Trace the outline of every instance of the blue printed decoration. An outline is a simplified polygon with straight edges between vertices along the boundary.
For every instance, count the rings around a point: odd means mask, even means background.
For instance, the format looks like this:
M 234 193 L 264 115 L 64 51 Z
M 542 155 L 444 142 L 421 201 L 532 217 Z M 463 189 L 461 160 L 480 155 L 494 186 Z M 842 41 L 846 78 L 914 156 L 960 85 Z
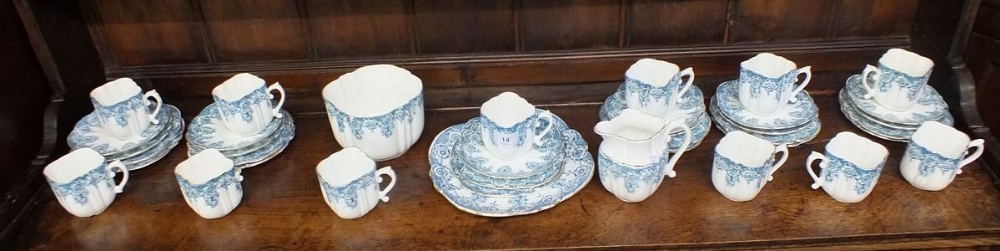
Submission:
M 218 111 L 222 117 L 231 117 L 234 115 L 239 115 L 243 122 L 250 123 L 253 119 L 253 115 L 254 107 L 264 102 L 268 102 L 274 96 L 268 93 L 263 86 L 234 101 L 228 101 L 216 95 L 213 95 Z
M 325 100 L 325 104 L 329 116 L 336 121 L 339 132 L 344 132 L 345 128 L 349 128 L 356 139 L 360 140 L 364 134 L 364 129 L 373 132 L 380 129 L 381 135 L 385 138 L 389 138 L 394 132 L 398 122 L 407 124 L 412 123 L 413 117 L 416 112 L 422 111 L 423 105 L 423 101 L 422 94 L 420 94 L 410 100 L 402 106 L 398 107 L 387 113 L 382 115 L 370 117 L 353 117 L 345 113 L 339 109 L 331 102 Z
M 878 82 L 873 82 L 874 75 L 879 75 L 877 74 L 870 74 L 868 81 L 871 83 L 876 83 L 879 92 L 885 93 L 890 91 L 893 86 L 897 86 L 898 88 L 902 88 L 907 91 L 907 99 L 912 100 L 918 99 L 917 95 L 923 92 L 923 87 L 927 82 L 931 73 L 931 69 L 921 76 L 911 76 L 879 63 L 879 70 L 882 72 Z
M 853 180 L 855 183 L 854 191 L 859 195 L 865 194 L 868 190 L 872 188 L 872 183 L 876 181 L 880 174 L 884 165 L 884 160 L 873 170 L 867 170 L 860 167 L 853 163 L 829 153 L 825 154 L 827 160 L 826 167 L 822 171 L 822 175 L 827 183 L 831 183 L 842 176 L 847 180 Z
M 114 186 L 113 181 L 114 180 L 108 177 L 115 175 L 107 169 L 106 164 L 103 163 L 81 176 L 74 179 L 66 183 L 60 184 L 50 179 L 46 178 L 48 183 L 52 188 L 57 197 L 71 196 L 76 204 L 81 205 L 86 205 L 89 200 L 89 189 L 92 187 L 99 190 L 98 186 L 102 186 L 110 188 Z
M 128 124 L 128 119 L 132 117 L 133 112 L 143 108 L 144 102 L 142 95 L 138 94 L 122 101 L 108 106 L 103 105 L 95 99 L 91 98 L 92 103 L 95 108 L 95 110 L 103 120 L 113 119 L 119 127 L 126 127 Z
M 626 76 L 624 86 L 626 92 L 636 94 L 639 98 L 640 105 L 644 107 L 648 105 L 651 97 L 654 101 L 666 103 L 669 100 L 676 100 L 681 97 L 680 89 L 682 86 L 681 80 L 682 74 L 675 74 L 664 86 L 658 87 L 643 82 Z
M 204 201 L 208 207 L 213 208 L 218 207 L 219 195 L 220 190 L 227 193 L 229 185 L 235 185 L 236 191 L 242 193 L 242 187 L 235 173 L 235 168 L 227 171 L 220 175 L 200 184 L 192 184 L 186 179 L 179 175 L 176 176 L 183 191 L 188 201 L 195 204 L 198 198 Z
M 737 163 L 731 159 L 715 153 L 714 155 L 713 166 L 716 170 L 724 171 L 726 175 L 726 185 L 729 187 L 734 187 L 740 180 L 744 181 L 747 185 L 751 185 L 758 188 L 762 186 L 766 180 L 769 173 L 772 168 L 773 158 L 769 158 L 762 166 L 757 166 L 753 167 L 744 165 Z
M 794 88 L 794 84 L 797 79 L 798 71 L 790 71 L 777 78 L 773 78 L 767 77 L 746 68 L 740 68 L 739 86 L 749 86 L 750 90 L 750 94 L 752 98 L 758 99 L 762 93 L 766 93 L 776 101 L 781 101 L 787 98 L 787 93 L 789 88 Z
M 320 176 L 318 176 L 321 184 L 325 192 L 326 199 L 332 203 L 339 201 L 343 201 L 348 208 L 353 209 L 357 208 L 358 204 L 358 192 L 368 188 L 368 187 L 372 186 L 375 180 L 375 171 L 374 170 L 365 174 L 343 186 L 334 186 L 330 184 Z
M 641 167 L 633 167 L 627 164 L 618 162 L 613 160 L 602 152 L 598 150 L 598 167 L 602 184 L 609 179 L 619 179 L 625 182 L 625 186 L 628 193 L 634 193 L 639 186 L 640 181 L 648 186 L 655 186 L 660 183 L 664 176 L 663 169 L 666 165 L 668 160 L 668 154 L 663 154 L 657 162 Z
M 936 173 L 945 176 L 951 176 L 957 171 L 961 158 L 949 158 L 933 152 L 917 143 L 911 142 L 907 147 L 907 152 L 911 158 L 920 162 L 919 171 L 919 175 L 923 177 Z

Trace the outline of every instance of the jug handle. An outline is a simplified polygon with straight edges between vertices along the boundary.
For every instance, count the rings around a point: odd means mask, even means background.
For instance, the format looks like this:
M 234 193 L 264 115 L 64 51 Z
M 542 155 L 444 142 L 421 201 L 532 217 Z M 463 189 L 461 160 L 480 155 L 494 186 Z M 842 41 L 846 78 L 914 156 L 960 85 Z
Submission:
M 540 146 L 543 144 L 543 139 L 550 131 L 554 124 L 553 116 L 551 112 L 547 110 L 545 110 L 541 114 L 540 113 L 537 121 L 544 119 L 548 121 L 548 124 L 543 130 L 540 134 L 535 135 L 535 140 L 534 144 Z
M 814 182 L 811 187 L 813 189 L 817 189 L 823 185 L 824 181 L 821 176 L 816 175 L 811 166 L 814 161 L 818 159 L 822 161 L 818 164 L 821 170 L 826 168 L 828 160 L 823 154 L 813 151 L 808 157 L 806 163 L 806 168 L 811 177 L 813 178 Z
M 683 130 L 685 137 L 681 147 L 679 147 L 677 151 L 674 155 L 670 157 L 666 167 L 664 169 L 664 174 L 672 179 L 676 176 L 676 172 L 674 171 L 674 167 L 677 161 L 680 157 L 685 151 L 691 143 L 691 138 L 692 134 L 690 128 L 686 124 L 683 119 L 672 122 L 665 131 L 661 131 L 661 133 L 668 133 L 675 128 L 679 127 Z M 669 155 L 669 145 L 664 149 L 664 155 Z M 670 142 L 664 142 L 664 144 L 668 144 Z
M 978 149 L 967 157 L 961 160 L 959 164 L 957 169 L 956 174 L 961 174 L 962 172 L 961 167 L 966 165 L 979 158 L 983 152 L 984 148 L 984 139 L 977 139 L 970 142 L 968 148 L 970 149 L 974 147 Z
M 774 153 L 777 154 L 775 153 L 781 152 L 782 156 L 776 163 L 772 165 L 771 170 L 768 177 L 768 181 L 772 181 L 773 179 L 773 174 L 784 164 L 788 157 L 789 153 L 788 154 L 788 149 L 786 144 L 779 144 L 781 145 L 777 146 Z
M 882 72 L 877 67 L 870 65 L 866 65 L 866 67 L 861 75 L 861 80 L 862 86 L 868 91 L 863 97 L 864 99 L 868 99 L 873 97 L 874 93 L 876 92 L 875 88 L 869 85 L 868 80 L 868 75 L 874 73 L 877 79 L 881 78 Z

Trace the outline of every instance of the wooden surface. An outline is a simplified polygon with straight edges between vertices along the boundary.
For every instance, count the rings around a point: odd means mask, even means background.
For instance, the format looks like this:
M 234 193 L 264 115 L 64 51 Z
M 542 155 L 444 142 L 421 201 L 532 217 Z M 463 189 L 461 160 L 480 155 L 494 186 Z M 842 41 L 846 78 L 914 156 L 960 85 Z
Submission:
M 74 218 L 58 205 L 48 187 L 42 187 L 31 208 L 20 219 L 20 230 L 9 243 L 20 248 L 65 250 L 84 249 L 250 249 L 267 248 L 290 249 L 394 249 L 411 250 L 444 249 L 595 247 L 691 248 L 695 247 L 812 248 L 838 243 L 852 249 L 1000 245 L 1000 194 L 977 161 L 971 164 L 942 192 L 925 192 L 910 186 L 901 176 L 897 167 L 905 144 L 875 140 L 890 149 L 889 160 L 872 194 L 860 204 L 839 204 L 821 190 L 810 189 L 811 179 L 802 165 L 810 151 L 822 151 L 824 144 L 839 131 L 852 131 L 865 136 L 840 114 L 835 94 L 842 78 L 813 78 L 818 82 L 809 90 L 818 104 L 823 127 L 817 139 L 790 150 L 790 158 L 754 200 L 741 203 L 729 201 L 715 191 L 710 180 L 711 151 L 722 135 L 714 127 L 702 145 L 682 157 L 677 166 L 678 177 L 666 180 L 648 200 L 633 204 L 621 202 L 603 188 L 596 176 L 581 192 L 553 208 L 536 214 L 507 218 L 478 217 L 456 209 L 434 190 L 428 175 L 427 149 L 433 137 L 445 127 L 465 121 L 477 114 L 476 110 L 428 111 L 425 130 L 420 140 L 404 156 L 378 164 L 392 166 L 399 179 L 387 203 L 382 203 L 362 219 L 341 220 L 324 203 L 314 171 L 315 164 L 340 148 L 333 139 L 326 116 L 304 115 L 296 117 L 297 135 L 285 152 L 269 162 L 245 171 L 243 203 L 225 219 L 202 220 L 186 205 L 171 170 L 185 158 L 183 144 L 160 162 L 133 173 L 125 190 L 103 214 L 89 218 Z M 551 111 L 584 135 L 593 154 L 600 141 L 591 129 L 597 121 L 597 104 L 550 107 Z M 707 94 L 714 93 L 714 84 L 701 84 Z

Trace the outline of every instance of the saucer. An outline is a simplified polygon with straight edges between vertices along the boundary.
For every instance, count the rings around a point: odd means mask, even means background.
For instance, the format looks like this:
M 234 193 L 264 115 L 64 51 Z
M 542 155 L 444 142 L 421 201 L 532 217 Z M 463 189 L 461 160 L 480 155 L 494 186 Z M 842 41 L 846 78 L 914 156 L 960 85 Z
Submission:
M 748 130 L 740 126 L 725 116 L 717 106 L 717 101 L 714 95 L 710 101 L 709 109 L 716 127 L 724 133 L 732 131 L 743 131 L 754 136 L 759 137 L 777 145 L 783 143 L 790 147 L 794 147 L 807 142 L 815 138 L 818 134 L 821 128 L 820 120 L 817 118 L 811 120 L 805 124 L 798 127 L 782 130 L 772 130 L 764 131 Z
M 436 190 L 440 193 L 452 204 L 462 211 L 477 215 L 493 217 L 505 217 L 535 213 L 550 208 L 574 195 L 590 181 L 594 173 L 594 162 L 581 135 L 577 131 L 570 129 L 558 116 L 553 116 L 555 125 L 559 127 L 564 144 L 564 152 L 566 156 L 563 167 L 563 172 L 559 174 L 556 180 L 535 188 L 529 193 L 525 193 L 509 196 L 497 196 L 485 195 L 475 192 L 464 185 L 461 175 L 457 173 L 451 164 L 451 160 L 454 156 L 452 150 L 455 144 L 462 138 L 463 124 L 450 126 L 437 135 L 431 145 L 428 155 L 431 165 L 430 176 Z
M 480 127 L 481 117 L 471 119 L 464 124 L 462 138 L 455 146 L 454 151 L 471 171 L 497 178 L 521 178 L 533 176 L 554 164 L 563 162 L 564 156 L 562 152 L 563 144 L 559 131 L 554 127 L 543 138 L 543 144 L 539 146 L 533 144 L 529 151 L 511 160 L 500 159 L 490 152 L 483 142 Z
M 867 114 L 876 119 L 890 123 L 900 124 L 906 126 L 912 126 L 914 129 L 924 122 L 932 120 L 938 120 L 948 113 L 948 106 L 938 92 L 931 86 L 925 85 L 924 96 L 912 107 L 907 111 L 898 112 L 889 110 L 880 105 L 873 99 L 864 99 L 863 97 L 867 92 L 862 85 L 860 74 L 855 74 L 846 81 L 845 88 L 848 92 L 850 100 L 858 110 Z
M 167 131 L 168 121 L 172 119 L 183 120 L 178 109 L 170 105 L 165 104 L 161 107 L 161 111 L 157 115 L 157 119 L 163 123 L 152 124 L 138 136 L 125 140 L 120 139 L 109 134 L 101 124 L 100 119 L 97 113 L 93 112 L 85 116 L 77 122 L 67 139 L 67 143 L 71 149 L 91 148 L 104 156 L 118 156 L 134 154 L 137 148 L 144 145 L 147 145 L 163 132 Z
M 849 95 L 845 89 L 840 91 L 838 97 L 841 110 L 850 122 L 863 131 L 873 136 L 887 140 L 901 142 L 907 142 L 912 134 L 913 134 L 917 128 L 909 129 L 887 126 L 866 115 L 862 112 L 852 103 L 853 99 Z M 937 121 L 947 125 L 953 125 L 954 120 L 950 113 L 945 113 L 942 117 L 936 120 Z
M 716 93 L 718 107 L 722 113 L 733 122 L 747 127 L 774 130 L 784 129 L 798 127 L 818 118 L 818 108 L 806 91 L 801 91 L 796 94 L 797 102 L 788 104 L 779 109 L 776 113 L 764 116 L 753 113 L 746 109 L 740 102 L 738 94 L 739 90 L 739 86 L 737 80 L 733 80 L 721 83 Z
M 224 154 L 228 158 L 232 159 L 236 167 L 241 168 L 247 168 L 259 165 L 275 157 L 286 148 L 294 137 L 295 131 L 294 122 L 291 116 L 282 116 L 282 118 L 274 120 L 279 121 L 278 130 L 257 142 L 253 142 L 249 144 L 251 150 L 242 150 L 247 152 L 236 155 Z M 187 153 L 188 157 L 192 156 L 205 149 L 189 144 Z M 283 111 L 284 114 L 288 115 L 287 112 Z
M 226 126 L 220 115 L 216 108 L 217 103 L 212 103 L 203 109 L 192 121 L 187 133 L 188 143 L 202 149 L 212 148 L 224 153 L 230 151 L 243 148 L 258 142 L 274 133 L 281 123 L 280 118 L 275 118 L 261 131 L 255 134 L 247 136 L 240 135 L 234 132 Z M 282 117 L 290 116 L 287 111 L 281 110 Z
M 165 138 L 159 140 L 159 141 L 149 143 L 154 146 L 136 155 L 122 159 L 121 160 L 122 162 L 130 171 L 140 169 L 150 165 L 158 161 L 167 155 L 180 141 L 183 136 L 184 128 L 184 120 L 179 118 L 172 120 L 169 130 Z M 176 110 L 177 108 L 169 106 L 170 109 Z M 164 104 L 163 108 L 168 108 L 168 106 Z
M 690 144 L 685 150 L 685 152 L 693 149 L 699 146 L 710 130 L 711 126 L 711 119 L 703 118 L 697 124 L 690 128 L 691 130 L 692 136 Z M 683 143 L 683 131 L 682 131 L 671 134 L 671 138 L 668 144 L 668 148 L 670 153 L 676 153 Z
M 683 102 L 672 111 L 662 118 L 668 122 L 678 118 L 683 118 L 689 127 L 694 128 L 706 115 L 704 103 L 704 97 L 702 91 L 696 86 L 692 85 L 682 97 Z M 620 114 L 622 110 L 626 109 L 627 105 L 624 100 L 624 84 L 617 91 L 606 99 L 605 104 L 600 108 L 599 116 L 601 121 L 607 121 L 616 117 Z M 682 129 L 676 129 L 670 133 L 678 133 Z

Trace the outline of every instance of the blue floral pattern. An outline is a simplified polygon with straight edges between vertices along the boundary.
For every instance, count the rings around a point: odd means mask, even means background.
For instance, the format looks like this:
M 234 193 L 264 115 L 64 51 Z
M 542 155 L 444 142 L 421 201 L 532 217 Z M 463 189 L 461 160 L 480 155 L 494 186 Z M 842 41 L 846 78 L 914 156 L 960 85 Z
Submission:
M 134 155 L 120 159 L 125 166 L 131 171 L 143 168 L 152 164 L 166 156 L 179 142 L 183 136 L 184 126 L 184 121 L 180 114 L 179 110 L 175 107 L 170 105 L 164 104 L 162 108 L 164 112 L 160 112 L 172 114 L 169 120 L 170 126 L 164 130 L 168 131 L 165 136 L 157 141 L 148 142 L 147 144 L 153 144 L 148 149 Z
M 253 112 L 256 106 L 264 102 L 270 102 L 270 100 L 273 96 L 267 92 L 263 86 L 234 101 L 228 101 L 216 95 L 213 95 L 217 110 L 223 118 L 229 118 L 234 117 L 237 115 L 241 118 L 243 122 L 248 123 L 253 120 Z
M 640 105 L 645 107 L 649 104 L 651 97 L 654 101 L 666 103 L 669 100 L 676 100 L 681 97 L 679 92 L 683 85 L 680 74 L 675 74 L 668 82 L 666 85 L 660 87 L 656 87 L 633 78 L 626 77 L 624 83 L 625 91 L 628 93 L 638 94 Z M 669 102 L 668 105 L 672 105 Z
M 787 94 L 791 91 L 790 89 L 798 87 L 795 84 L 797 79 L 798 71 L 790 71 L 777 78 L 771 78 L 759 74 L 746 68 L 740 68 L 740 76 L 738 82 L 739 86 L 749 86 L 751 97 L 756 99 L 760 97 L 761 94 L 765 93 L 779 102 L 783 100 L 787 100 Z
M 67 139 L 67 143 L 71 149 L 91 148 L 105 156 L 114 159 L 121 156 L 129 155 L 141 150 L 139 146 L 147 145 L 150 141 L 162 136 L 170 122 L 167 121 L 175 118 L 181 120 L 179 110 L 174 109 L 165 109 L 157 114 L 157 118 L 161 123 L 151 125 L 138 136 L 127 140 L 122 140 L 109 134 L 102 126 L 100 116 L 97 111 L 84 116 L 81 120 L 77 122 Z
M 688 111 L 694 114 L 688 114 L 685 118 L 692 132 L 692 137 L 691 144 L 684 150 L 687 151 L 696 148 L 707 135 L 711 127 L 711 119 L 708 119 L 702 92 L 697 86 L 692 85 L 687 92 L 684 93 L 682 102 L 679 110 L 684 111 Z M 599 114 L 601 121 L 607 121 L 616 117 L 626 108 L 624 100 L 624 84 L 617 91 L 606 99 L 600 110 Z M 675 152 L 680 148 L 683 143 L 684 137 L 684 131 L 679 131 L 671 134 L 671 138 L 667 145 L 671 153 Z
M 747 110 L 739 101 L 739 87 L 736 81 L 728 81 L 719 85 L 715 96 L 718 106 L 723 114 L 733 122 L 749 127 L 770 130 L 778 130 L 791 128 L 803 125 L 818 117 L 818 108 L 810 96 L 805 90 L 801 91 L 796 94 L 797 102 L 789 104 L 778 110 L 775 114 L 764 116 L 758 115 Z
M 738 125 L 734 122 L 730 121 L 720 110 L 717 105 L 717 101 L 714 95 L 710 101 L 709 110 L 716 127 L 724 133 L 738 130 L 766 140 L 775 144 L 785 144 L 789 147 L 793 147 L 810 141 L 817 136 L 821 128 L 821 123 L 818 117 L 813 119 L 804 125 L 788 129 L 780 130 L 774 130 L 766 131 L 749 129 Z
M 197 198 L 204 201 L 208 207 L 213 208 L 218 207 L 219 197 L 219 190 L 226 192 L 230 185 L 235 185 L 236 191 L 242 193 L 242 186 L 236 174 L 236 168 L 227 171 L 220 175 L 200 184 L 191 184 L 191 182 L 179 175 L 175 175 L 187 199 L 191 203 L 196 203 Z
M 924 89 L 920 86 L 925 86 L 932 71 L 928 70 L 923 76 L 911 76 L 880 63 L 878 65 L 881 72 L 881 75 L 878 82 L 871 81 L 875 74 L 868 76 L 871 83 L 875 83 L 878 87 L 879 92 L 886 92 L 890 91 L 891 87 L 895 85 L 906 90 L 907 90 L 907 98 L 910 100 L 918 100 L 917 94 L 925 94 Z
M 916 128 L 909 129 L 887 126 L 883 122 L 879 122 L 858 111 L 845 89 L 839 93 L 839 102 L 842 113 L 847 117 L 850 122 L 863 131 L 871 135 L 887 140 L 901 142 L 906 142 L 915 131 Z M 949 126 L 954 123 L 954 119 L 949 113 L 945 113 L 942 117 L 935 120 Z
M 114 173 L 108 170 L 106 164 L 102 163 L 100 165 L 84 174 L 66 183 L 60 184 L 50 179 L 46 178 L 57 197 L 71 196 L 76 204 L 85 205 L 89 202 L 89 187 L 94 186 L 99 186 L 114 187 L 113 181 L 110 177 L 114 177 Z
M 292 116 L 283 116 L 278 120 L 282 122 L 277 131 L 271 135 L 262 139 L 258 142 L 249 146 L 250 150 L 240 150 L 238 154 L 226 153 L 222 153 L 228 158 L 232 159 L 238 168 L 249 168 L 260 164 L 274 157 L 283 151 L 294 137 L 295 133 L 295 128 Z M 188 157 L 192 156 L 205 149 L 196 147 L 188 144 Z
M 279 128 L 282 123 L 280 118 L 273 119 L 264 129 L 257 133 L 249 136 L 229 137 L 221 135 L 226 134 L 237 135 L 234 133 L 223 133 L 231 130 L 225 126 L 220 113 L 215 109 L 220 104 L 214 103 L 207 106 L 193 119 L 190 127 L 186 134 L 189 144 L 203 149 L 212 148 L 224 153 L 231 152 L 254 144 L 271 135 Z M 291 115 L 284 110 L 279 110 L 283 117 Z
M 373 132 L 380 129 L 381 135 L 385 138 L 389 138 L 393 133 L 397 125 L 395 122 L 406 123 L 412 123 L 413 117 L 415 113 L 423 111 L 423 95 L 419 94 L 400 107 L 394 109 L 385 114 L 371 117 L 353 117 L 345 113 L 339 109 L 331 102 L 325 101 L 326 108 L 329 116 L 336 121 L 339 132 L 344 132 L 345 128 L 349 128 L 356 139 L 360 140 L 364 134 L 364 129 Z
M 908 111 L 900 112 L 888 110 L 880 105 L 875 100 L 863 98 L 867 91 L 863 86 L 860 74 L 855 74 L 848 78 L 844 87 L 852 104 L 853 104 L 862 112 L 878 120 L 891 124 L 897 124 L 902 127 L 911 127 L 915 128 L 925 121 L 939 120 L 948 113 L 948 106 L 939 93 L 932 87 L 928 85 L 924 85 L 923 90 L 924 95 Z M 869 76 L 870 82 L 874 80 Z
M 91 98 L 92 103 L 95 108 L 95 111 L 102 120 L 114 120 L 119 127 L 126 127 L 128 124 L 128 119 L 133 114 L 131 113 L 145 107 L 144 104 L 145 104 L 141 94 L 137 94 L 117 103 L 107 106 L 101 104 L 95 99 Z
M 664 176 L 663 168 L 666 166 L 669 156 L 664 153 L 657 162 L 641 167 L 634 167 L 627 164 L 618 162 L 613 160 L 602 152 L 598 151 L 598 167 L 602 183 L 611 182 L 606 179 L 619 179 L 624 181 L 626 189 L 628 193 L 634 193 L 641 183 L 645 183 L 648 186 L 655 186 L 661 182 Z
M 368 188 L 368 187 L 372 186 L 375 181 L 375 172 L 374 170 L 367 173 L 343 186 L 334 186 L 330 184 L 320 176 L 318 176 L 320 182 L 324 189 L 326 198 L 329 202 L 333 203 L 339 201 L 343 201 L 348 208 L 353 209 L 357 208 L 358 204 L 358 192 Z
M 562 152 L 563 144 L 557 128 L 554 128 L 544 136 L 542 146 L 532 146 L 532 151 L 542 157 L 523 163 L 517 163 L 513 161 L 506 161 L 500 160 L 495 163 L 491 163 L 490 159 L 497 159 L 487 151 L 481 136 L 480 124 L 485 120 L 480 117 L 469 120 L 465 125 L 463 136 L 454 149 L 457 159 L 463 160 L 470 166 L 472 171 L 488 176 L 503 178 L 522 178 L 534 176 L 545 169 L 555 165 L 562 165 L 565 156 Z
M 726 185 L 729 187 L 733 187 L 742 179 L 747 185 L 751 185 L 760 188 L 767 179 L 772 168 L 773 158 L 769 158 L 762 166 L 748 166 L 737 163 L 731 159 L 715 153 L 713 161 L 713 167 L 717 170 L 726 172 Z
M 515 124 L 509 127 L 502 127 L 486 117 L 485 115 L 480 115 L 479 124 L 488 134 L 488 138 L 496 144 L 508 144 L 516 147 L 520 147 L 524 145 L 528 133 L 534 134 L 536 130 L 529 130 L 529 128 L 533 129 L 538 126 L 534 124 L 538 121 L 538 113 L 530 116 L 526 119 Z M 503 136 L 508 136 L 510 135 L 516 136 L 516 139 L 514 143 L 505 142 L 511 140 Z
M 872 188 L 873 184 L 879 177 L 884 165 L 884 159 L 874 170 L 866 170 L 848 161 L 831 154 L 825 154 L 827 160 L 821 174 L 824 178 L 826 183 L 831 183 L 842 176 L 845 179 L 855 181 L 854 191 L 859 195 L 865 194 L 868 190 Z
M 938 173 L 939 175 L 949 176 L 953 175 L 958 169 L 961 158 L 949 158 L 933 152 L 926 148 L 915 143 L 911 142 L 907 147 L 907 152 L 910 158 L 920 161 L 919 170 L 919 175 L 923 177 Z

